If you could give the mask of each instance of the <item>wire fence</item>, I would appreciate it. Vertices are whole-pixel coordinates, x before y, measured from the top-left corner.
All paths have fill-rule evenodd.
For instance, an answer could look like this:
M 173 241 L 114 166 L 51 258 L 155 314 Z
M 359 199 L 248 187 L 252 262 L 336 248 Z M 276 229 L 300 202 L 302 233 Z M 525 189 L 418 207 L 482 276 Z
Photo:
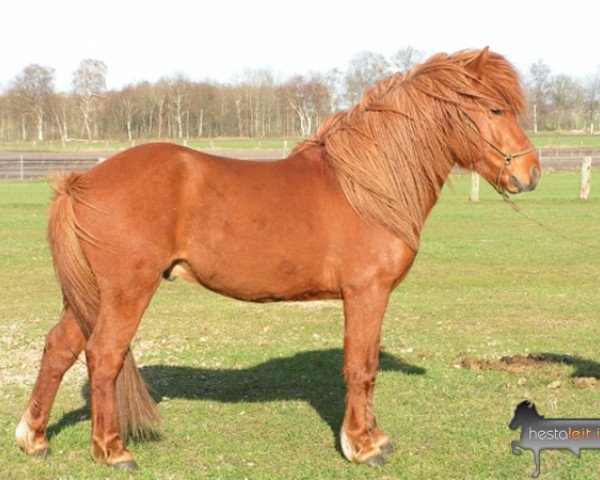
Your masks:
M 61 173 L 75 171 L 84 173 L 116 152 L 73 152 L 48 152 L 44 153 L 30 152 L 0 152 L 0 179 L 11 180 L 28 180 L 48 177 L 55 173 Z M 600 168 L 600 149 L 539 149 L 538 154 L 544 170 L 567 170 L 576 171 L 580 170 L 585 157 L 591 158 L 591 167 L 595 169 Z M 283 150 L 263 150 L 249 149 L 247 150 L 218 150 L 210 152 L 226 156 L 250 160 L 263 159 L 277 160 L 284 157 L 290 152 Z
M 113 151 L 110 152 L 0 152 L 0 180 L 29 180 L 46 178 L 58 173 L 77 172 L 84 172 L 89 170 L 106 159 L 117 153 Z M 225 150 L 217 149 L 209 152 L 229 157 L 250 160 L 256 160 L 260 159 L 273 160 L 284 158 L 289 152 L 285 150 L 258 150 L 254 149 L 240 150 Z
M 76 171 L 81 173 L 89 170 L 102 161 L 103 157 L 87 158 L 76 158 L 68 156 L 68 158 L 57 158 L 26 154 L 17 154 L 16 158 L 4 157 L 0 158 L 0 178 L 14 180 L 28 180 L 48 177 L 55 173 Z
M 543 170 L 564 170 L 579 171 L 585 158 L 590 158 L 591 162 L 592 168 L 600 168 L 600 149 L 574 148 L 557 148 L 547 149 L 538 149 L 538 153 L 542 166 Z

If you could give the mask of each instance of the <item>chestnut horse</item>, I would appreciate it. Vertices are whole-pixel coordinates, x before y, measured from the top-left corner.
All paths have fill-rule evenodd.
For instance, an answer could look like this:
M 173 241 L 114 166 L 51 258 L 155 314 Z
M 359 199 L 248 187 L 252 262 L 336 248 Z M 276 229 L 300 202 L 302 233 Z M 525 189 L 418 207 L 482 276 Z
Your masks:
M 534 189 L 540 177 L 539 160 L 517 121 L 524 108 L 524 98 L 516 70 L 501 56 L 486 50 L 437 55 L 406 73 L 394 74 L 367 91 L 359 104 L 326 120 L 314 137 L 297 147 L 288 158 L 270 163 L 222 158 L 174 145 L 157 143 L 132 148 L 83 173 L 59 178 L 50 214 L 49 241 L 65 304 L 59 323 L 48 334 L 38 379 L 16 432 L 17 442 L 26 453 L 44 455 L 49 451 L 46 429 L 52 404 L 62 377 L 83 350 L 87 358 L 92 412 L 91 454 L 94 459 L 119 468 L 136 469 L 136 462 L 124 445 L 125 435 L 143 436 L 150 432 L 159 416 L 131 355 L 130 345 L 143 314 L 162 279 L 184 278 L 230 297 L 253 302 L 319 299 L 343 299 L 345 323 L 343 372 L 347 391 L 341 438 L 342 452 L 349 461 L 377 465 L 391 449 L 391 441 L 378 427 L 374 411 L 374 395 L 382 322 L 390 293 L 406 277 L 418 250 L 421 229 L 454 165 L 477 171 L 499 190 L 515 193 Z

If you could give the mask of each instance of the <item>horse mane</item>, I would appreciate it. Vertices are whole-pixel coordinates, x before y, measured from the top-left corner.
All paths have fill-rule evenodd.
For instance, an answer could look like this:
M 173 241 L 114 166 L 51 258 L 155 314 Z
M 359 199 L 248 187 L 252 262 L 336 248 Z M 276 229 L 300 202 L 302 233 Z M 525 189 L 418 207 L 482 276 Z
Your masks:
M 293 154 L 314 146 L 324 147 L 326 160 L 339 180 L 346 198 L 356 211 L 364 217 L 381 225 L 405 241 L 414 251 L 418 250 L 420 232 L 433 201 L 437 200 L 444 182 L 455 162 L 464 167 L 471 165 L 476 155 L 478 140 L 468 111 L 483 108 L 500 108 L 522 114 L 525 108 L 523 91 L 518 75 L 512 65 L 501 56 L 490 52 L 488 60 L 478 73 L 467 67 L 478 58 L 482 51 L 463 51 L 452 55 L 438 54 L 407 72 L 394 74 L 366 91 L 361 101 L 349 110 L 337 113 L 325 119 L 313 137 L 297 147 Z

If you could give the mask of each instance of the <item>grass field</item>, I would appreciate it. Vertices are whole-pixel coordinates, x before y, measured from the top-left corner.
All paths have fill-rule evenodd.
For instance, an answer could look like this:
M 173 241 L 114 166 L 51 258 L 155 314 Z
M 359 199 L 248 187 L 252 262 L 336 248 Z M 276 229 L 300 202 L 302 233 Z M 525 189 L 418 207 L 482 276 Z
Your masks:
M 152 140 L 138 140 L 133 143 L 124 141 L 68 141 L 65 145 L 57 141 L 41 142 L 0 142 L 0 151 L 37 151 L 41 152 L 48 151 L 115 151 L 128 148 L 135 144 L 147 143 Z M 193 148 L 202 149 L 259 149 L 290 150 L 300 142 L 301 138 L 242 138 L 230 138 L 198 139 L 186 139 L 185 144 Z M 600 135 L 572 134 L 560 134 L 553 132 L 541 132 L 535 135 L 528 133 L 536 148 L 600 148 Z M 185 143 L 181 140 L 168 139 L 168 141 L 179 143 Z
M 480 204 L 468 203 L 468 176 L 455 176 L 426 225 L 419 256 L 408 279 L 393 293 L 384 324 L 382 362 L 377 391 L 378 421 L 398 446 L 388 465 L 375 469 L 349 464 L 342 458 L 336 439 L 343 413 L 344 391 L 341 372 L 343 320 L 340 302 L 248 304 L 230 300 L 182 282 L 165 283 L 151 303 L 132 348 L 160 404 L 164 422 L 159 440 L 130 445 L 142 470 L 133 475 L 114 472 L 89 460 L 90 425 L 84 364 L 78 362 L 64 379 L 48 428 L 54 454 L 45 460 L 25 457 L 13 442 L 14 429 L 30 392 L 43 347 L 43 337 L 56 320 L 62 305 L 44 236 L 50 187 L 44 182 L 0 184 L 0 477 L 20 479 L 91 479 L 120 478 L 178 480 L 211 478 L 429 479 L 526 479 L 534 468 L 530 451 L 519 457 L 511 454 L 510 441 L 519 438 L 507 425 L 519 400 L 534 399 L 540 413 L 548 417 L 600 417 L 600 251 L 578 247 L 548 234 L 511 210 L 489 187 L 482 188 Z M 567 173 L 546 173 L 538 190 L 515 199 L 528 212 L 575 238 L 600 245 L 600 200 L 597 194 L 587 202 L 578 201 L 579 176 Z M 600 452 L 585 450 L 580 460 L 567 451 L 542 451 L 542 479 L 595 479 L 600 468 Z
M 77 151 L 115 151 L 125 149 L 132 146 L 150 142 L 156 140 L 149 139 L 145 140 L 137 140 L 133 142 L 121 141 L 70 141 L 63 145 L 60 141 L 38 142 L 0 142 L 0 151 L 35 151 L 39 152 L 56 151 L 72 152 Z M 162 141 L 184 144 L 192 148 L 203 149 L 254 149 L 291 150 L 303 139 L 294 137 L 290 138 L 241 138 L 233 137 L 231 138 L 199 139 L 180 140 L 174 139 L 166 139 Z
M 534 145 L 538 148 L 600 148 L 600 135 L 576 134 L 560 134 L 553 132 L 541 132 L 535 135 L 529 132 L 529 137 Z

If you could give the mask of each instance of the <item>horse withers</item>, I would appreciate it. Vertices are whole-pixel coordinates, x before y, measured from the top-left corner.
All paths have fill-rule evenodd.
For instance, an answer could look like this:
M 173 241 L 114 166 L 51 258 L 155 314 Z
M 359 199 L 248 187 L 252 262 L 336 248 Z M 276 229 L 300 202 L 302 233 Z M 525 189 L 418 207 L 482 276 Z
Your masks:
M 343 372 L 347 394 L 341 437 L 342 452 L 349 461 L 374 465 L 382 463 L 392 444 L 376 423 L 374 397 L 382 322 L 390 293 L 406 276 L 417 253 L 422 227 L 454 165 L 477 171 L 503 193 L 533 190 L 540 178 L 540 163 L 517 120 L 526 107 L 518 75 L 508 61 L 487 49 L 438 55 L 407 72 L 395 74 L 369 89 L 357 106 L 326 119 L 313 138 L 298 146 L 288 158 L 276 162 L 244 161 L 222 158 L 174 145 L 158 143 L 132 148 L 111 158 L 84 174 L 72 174 L 58 179 L 51 210 L 48 236 L 65 306 L 58 324 L 48 333 L 40 371 L 16 433 L 18 445 L 28 454 L 43 454 L 49 450 L 46 429 L 53 400 L 63 376 L 83 350 L 87 359 L 92 413 L 91 455 L 98 461 L 120 468 L 135 469 L 137 464 L 124 443 L 127 434 L 143 437 L 152 431 L 159 415 L 135 364 L 130 345 L 145 310 L 163 278 L 183 278 L 230 297 L 257 302 L 284 300 L 343 299 L 345 323 Z

